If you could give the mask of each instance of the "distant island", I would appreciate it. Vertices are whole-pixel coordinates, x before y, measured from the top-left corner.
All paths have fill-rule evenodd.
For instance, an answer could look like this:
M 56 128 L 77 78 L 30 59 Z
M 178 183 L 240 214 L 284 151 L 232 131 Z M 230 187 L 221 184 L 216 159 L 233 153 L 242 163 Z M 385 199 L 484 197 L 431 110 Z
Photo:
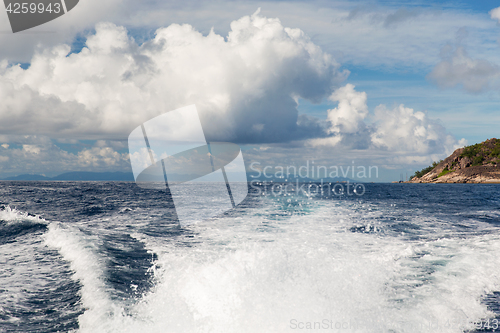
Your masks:
M 19 181 L 134 181 L 134 177 L 132 173 L 118 172 L 67 172 L 54 177 L 47 177 L 42 175 L 30 174 L 26 174 L 20 175 L 13 177 L 9 177 L 2 180 Z
M 6 181 L 134 181 L 134 177 L 132 173 L 120 172 L 67 172 L 54 177 L 48 177 L 37 174 L 26 174 L 0 179 Z M 315 179 L 304 177 L 291 177 L 285 180 L 277 177 L 265 177 L 252 173 L 248 173 L 247 178 L 249 182 L 255 181 L 262 182 L 283 182 L 294 183 L 297 181 L 301 183 L 311 182 L 316 183 L 322 181 L 325 183 L 339 182 L 362 183 L 362 181 L 352 179 L 344 177 L 337 177 L 331 178 Z
M 455 150 L 450 156 L 420 171 L 416 172 L 408 182 L 411 183 L 500 183 L 500 139 L 493 138 L 480 143 Z

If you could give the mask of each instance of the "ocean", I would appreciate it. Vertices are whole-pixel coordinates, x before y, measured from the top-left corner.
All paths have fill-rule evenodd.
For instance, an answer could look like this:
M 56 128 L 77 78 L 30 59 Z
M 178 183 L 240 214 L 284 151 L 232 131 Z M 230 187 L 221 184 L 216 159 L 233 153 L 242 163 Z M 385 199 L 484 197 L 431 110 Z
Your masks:
M 177 223 L 174 207 L 165 191 L 141 189 L 133 182 L 4 182 L 0 182 L 0 332 L 218 332 L 467 332 L 500 331 L 500 185 L 446 184 L 366 184 L 351 192 L 317 191 L 313 193 L 272 191 L 271 185 L 252 185 L 249 196 L 236 208 L 217 217 L 184 226 Z M 210 187 L 211 183 L 199 183 L 199 187 Z

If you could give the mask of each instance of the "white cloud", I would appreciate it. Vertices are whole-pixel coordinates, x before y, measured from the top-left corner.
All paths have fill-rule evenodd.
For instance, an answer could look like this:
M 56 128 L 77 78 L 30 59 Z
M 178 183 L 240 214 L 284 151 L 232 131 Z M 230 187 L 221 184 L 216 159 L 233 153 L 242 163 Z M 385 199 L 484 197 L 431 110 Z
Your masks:
M 71 169 L 116 167 L 129 165 L 124 156 L 115 151 L 123 148 L 123 141 L 111 141 L 125 138 L 132 129 L 158 114 L 193 103 L 197 104 L 211 139 L 251 142 L 284 142 L 295 139 L 290 145 L 301 145 L 306 138 L 312 155 L 331 149 L 363 149 L 367 156 L 384 158 L 397 152 L 402 162 L 425 160 L 424 154 L 442 154 L 458 144 L 437 121 L 403 106 L 391 109 L 379 105 L 373 117 L 377 122 L 371 125 L 365 93 L 355 91 L 352 84 L 338 89 L 330 97 L 340 105 L 328 112 L 328 122 L 297 113 L 297 98 L 319 101 L 330 94 L 348 74 L 339 70 L 339 64 L 324 49 L 346 62 L 367 67 L 429 68 L 439 60 L 437 51 L 463 24 L 471 27 L 471 37 L 481 36 L 469 48 L 473 56 L 482 50 L 474 45 L 488 46 L 484 61 L 498 58 L 496 49 L 490 48 L 493 22 L 485 22 L 484 16 L 452 10 L 440 12 L 425 9 L 414 11 L 381 6 L 367 9 L 349 18 L 353 4 L 288 3 L 284 11 L 282 3 L 264 3 L 267 15 L 280 15 L 282 21 L 257 14 L 234 21 L 226 37 L 209 31 L 210 25 L 224 31 L 236 12 L 254 10 L 255 4 L 234 2 L 196 3 L 197 11 L 186 10 L 193 2 L 173 9 L 170 2 L 135 3 L 131 6 L 117 6 L 122 1 L 114 1 L 90 20 L 90 9 L 100 6 L 94 1 L 88 0 L 85 15 L 72 25 L 70 16 L 66 15 L 47 29 L 72 27 L 68 31 L 49 38 L 26 34 L 14 42 L 1 35 L 0 44 L 11 46 L 0 50 L 0 57 L 12 59 L 12 55 L 30 53 L 39 38 L 40 43 L 28 69 L 9 67 L 7 61 L 0 62 L 0 133 L 41 133 L 69 143 L 79 139 L 105 139 L 80 154 L 70 154 L 48 144 L 35 155 L 11 146 L 15 154 L 5 155 L 3 150 L 1 159 L 13 159 L 13 166 L 2 165 L 12 171 L 25 158 L 34 171 L 42 165 L 55 166 L 57 161 Z M 196 26 L 174 24 L 157 30 L 156 36 L 143 44 L 132 39 L 125 28 L 111 23 L 98 23 L 95 34 L 88 35 L 87 46 L 80 53 L 68 55 L 70 47 L 56 43 L 68 41 L 85 26 L 102 18 L 108 10 L 109 20 L 132 27 L 164 26 L 168 22 L 190 22 Z M 488 86 L 489 81 L 475 74 L 484 65 L 467 57 L 460 60 L 457 52 L 442 61 L 450 64 L 440 72 L 445 84 L 471 84 L 466 89 Z M 284 27 L 298 26 L 313 37 L 314 44 L 301 30 Z M 470 68 L 459 75 L 453 65 Z M 40 143 L 25 142 L 36 150 Z M 275 158 L 287 155 L 273 150 Z M 408 130 L 409 135 L 400 134 L 400 127 Z M 35 163 L 34 155 L 46 164 Z M 131 16 L 121 15 L 126 7 Z
M 95 144 L 96 147 L 111 147 L 118 150 L 127 148 L 127 144 L 123 141 L 105 140 L 97 140 Z
M 123 167 L 123 160 L 127 161 L 126 154 L 121 154 L 115 151 L 109 147 L 102 148 L 98 147 L 92 147 L 94 148 L 84 150 L 78 153 L 78 163 L 79 167 L 84 168 L 91 167 L 92 169 L 101 168 L 106 168 Z
M 487 60 L 499 59 L 498 50 L 492 47 L 496 45 L 497 29 L 494 22 L 486 19 L 486 13 L 479 13 L 466 10 L 459 4 L 448 3 L 444 6 L 437 5 L 429 6 L 416 4 L 405 8 L 398 3 L 363 1 L 227 1 L 156 1 L 108 0 L 104 2 L 96 0 L 80 1 L 77 7 L 66 15 L 24 33 L 10 34 L 0 34 L 0 45 L 9 46 L 0 48 L 0 59 L 7 58 L 12 62 L 29 62 L 31 53 L 40 47 L 45 48 L 62 43 L 69 43 L 82 31 L 91 30 L 97 22 L 104 20 L 128 27 L 135 32 L 142 31 L 147 35 L 158 27 L 176 23 L 188 23 L 206 35 L 213 26 L 216 32 L 226 35 L 230 23 L 236 18 L 252 12 L 260 5 L 267 17 L 280 17 L 284 25 L 300 28 L 312 37 L 315 43 L 344 63 L 360 65 L 378 69 L 382 66 L 394 69 L 409 69 L 416 71 L 432 67 L 439 59 L 437 50 L 452 37 L 458 29 L 465 26 L 471 30 L 472 49 L 484 54 Z M 7 32 L 10 28 L 6 14 L 0 16 L 0 30 Z
M 347 85 L 336 90 L 330 95 L 329 100 L 339 103 L 336 108 L 327 110 L 327 124 L 326 133 L 330 135 L 329 137 L 312 139 L 307 144 L 314 146 L 334 146 L 341 143 L 345 146 L 349 146 L 353 148 L 362 149 L 367 147 L 369 143 L 369 136 L 370 129 L 368 129 L 364 121 L 368 114 L 368 108 L 366 103 L 368 95 L 364 92 L 359 92 L 355 90 L 355 86 L 351 84 Z
M 500 7 L 499 7 L 492 9 L 489 13 L 491 18 L 500 22 Z
M 307 145 L 314 147 L 320 147 L 324 146 L 331 147 L 335 146 L 338 144 L 342 141 L 342 137 L 340 136 L 330 136 L 332 137 L 321 138 L 311 139 L 306 142 Z
M 311 123 L 299 121 L 295 99 L 299 97 L 317 102 L 330 93 L 331 89 L 345 78 L 348 72 L 338 72 L 339 64 L 316 45 L 299 29 L 285 28 L 278 19 L 268 19 L 256 13 L 233 22 L 227 39 L 212 32 L 205 37 L 189 25 L 174 25 L 156 30 L 155 38 L 139 46 L 127 33 L 126 29 L 110 23 L 101 23 L 96 26 L 96 34 L 88 36 L 87 45 L 80 53 L 68 55 L 70 47 L 63 45 L 41 50 L 34 55 L 29 68 L 25 70 L 17 66 L 8 68 L 5 61 L 0 68 L 0 129 L 4 134 L 35 133 L 65 138 L 124 138 L 138 125 L 161 113 L 191 104 L 196 104 L 201 114 L 206 134 L 210 139 L 265 142 L 282 141 L 310 133 L 300 127 Z
M 40 154 L 41 150 L 41 148 L 35 145 L 27 144 L 23 144 L 22 147 L 23 152 L 24 152 L 28 154 L 36 155 Z
M 458 142 L 452 135 L 448 134 L 446 130 L 438 121 L 428 118 L 426 114 L 406 107 L 402 104 L 392 109 L 388 109 L 385 105 L 380 105 L 375 108 L 374 118 L 375 122 L 375 130 L 371 137 L 372 143 L 376 147 L 406 154 L 425 156 L 433 154 L 438 155 L 448 155 L 464 143 L 464 141 Z
M 442 49 L 442 61 L 437 64 L 428 76 L 428 78 L 435 82 L 439 86 L 443 88 L 452 88 L 458 86 L 462 86 L 467 92 L 477 93 L 487 89 L 497 80 L 500 74 L 500 67 L 483 59 L 473 59 L 469 57 L 463 46 L 458 46 L 453 50 L 453 46 L 447 45 Z
M 448 88 L 461 87 L 466 91 L 472 93 L 477 93 L 492 89 L 499 90 L 498 78 L 500 77 L 500 66 L 496 64 L 500 61 L 499 57 L 486 58 L 493 49 L 498 55 L 498 45 L 494 48 L 482 39 L 472 38 L 468 38 L 468 50 L 477 52 L 475 56 L 470 56 L 462 42 L 468 37 L 470 29 L 463 27 L 457 30 L 457 44 L 455 47 L 449 44 L 445 45 L 441 50 L 441 60 L 426 77 L 442 88 Z M 489 12 L 491 18 L 500 22 L 500 6 Z M 478 41 L 483 44 L 478 46 Z M 477 55 L 478 50 L 482 55 Z
M 23 136 L 14 136 L 3 136 L 1 140 L 10 142 L 7 144 L 3 144 L 0 149 L 0 174 L 3 176 L 27 173 L 46 174 L 52 176 L 69 171 L 130 171 L 130 165 L 129 158 L 127 153 L 120 153 L 109 147 L 99 147 L 85 148 L 77 153 L 71 153 L 60 148 L 53 144 L 52 140 L 45 136 L 35 136 L 31 135 Z
M 312 37 L 314 42 L 332 55 L 343 64 L 353 64 L 378 69 L 382 66 L 396 71 L 401 69 L 413 71 L 428 70 L 439 61 L 439 50 L 444 43 L 454 38 L 455 32 L 462 27 L 468 27 L 471 35 L 472 49 L 484 54 L 489 61 L 500 58 L 496 46 L 497 28 L 494 23 L 486 18 L 487 14 L 465 10 L 460 4 L 448 3 L 442 6 L 438 4 L 431 6 L 423 4 L 412 4 L 405 8 L 399 2 L 361 1 L 311 1 L 210 1 L 188 2 L 153 1 L 148 3 L 127 1 L 123 6 L 128 9 L 128 15 L 120 18 L 120 23 L 128 26 L 151 27 L 163 25 L 167 22 L 177 22 L 188 23 L 207 34 L 213 26 L 217 32 L 227 33 L 229 24 L 236 15 L 245 15 L 260 6 L 267 17 L 279 16 L 284 25 L 298 27 Z
M 328 116 L 327 118 L 331 125 L 331 126 L 328 130 L 329 133 L 354 133 L 358 131 L 360 126 L 360 122 L 364 120 L 368 113 L 368 108 L 366 104 L 367 96 L 365 92 L 358 92 L 354 90 L 355 86 L 351 84 L 347 84 L 347 85 L 336 90 L 329 98 L 331 101 L 338 102 L 338 107 L 330 110 L 328 110 Z
M 340 149 L 352 148 L 357 149 L 370 149 L 373 153 L 377 151 L 387 152 L 386 157 L 394 163 L 413 163 L 417 161 L 428 160 L 429 155 L 436 159 L 449 154 L 466 143 L 463 139 L 459 142 L 437 121 L 429 118 L 426 114 L 401 105 L 391 109 L 382 104 L 376 107 L 371 118 L 368 110 L 366 93 L 356 91 L 353 85 L 349 84 L 336 90 L 331 96 L 331 100 L 339 102 L 338 107 L 328 111 L 328 119 L 330 126 L 328 131 L 332 136 L 325 138 L 312 139 L 307 142 L 308 146 L 319 147 L 336 147 Z M 372 123 L 366 124 L 367 119 L 372 119 Z
M 123 7 L 124 0 L 108 0 L 104 1 L 96 0 L 80 1 L 75 8 L 66 14 L 56 19 L 31 29 L 14 34 L 10 33 L 11 29 L 7 14 L 4 10 L 0 10 L 0 46 L 0 59 L 7 59 L 11 62 L 29 62 L 32 54 L 35 50 L 48 48 L 63 43 L 70 43 L 81 32 L 91 28 L 98 22 L 104 20 L 115 20 L 124 15 L 126 8 Z

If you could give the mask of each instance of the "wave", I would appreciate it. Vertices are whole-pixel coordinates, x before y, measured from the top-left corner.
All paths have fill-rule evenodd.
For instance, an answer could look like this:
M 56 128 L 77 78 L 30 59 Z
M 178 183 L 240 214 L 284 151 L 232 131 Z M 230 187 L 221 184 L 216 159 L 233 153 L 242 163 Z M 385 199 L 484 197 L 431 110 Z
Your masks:
M 117 320 L 124 316 L 124 309 L 121 304 L 113 302 L 110 296 L 109 289 L 105 283 L 106 259 L 98 255 L 98 238 L 87 235 L 75 228 L 63 226 L 63 224 L 53 222 L 48 227 L 48 231 L 42 236 L 46 245 L 52 248 L 57 249 L 64 259 L 70 263 L 70 267 L 73 272 L 72 278 L 80 282 L 82 286 L 80 291 L 81 301 L 86 311 L 78 318 L 80 330 L 84 332 L 115 332 L 114 327 L 113 320 Z
M 51 200 L 48 208 L 24 194 L 12 202 L 25 200 L 28 211 L 45 208 L 45 216 L 56 216 L 64 222 L 55 222 L 5 206 L 0 206 L 0 293 L 0 331 L 86 332 L 295 332 L 299 331 L 394 332 L 461 332 L 474 329 L 472 322 L 500 317 L 498 294 L 500 289 L 500 234 L 497 229 L 499 215 L 496 203 L 476 206 L 476 202 L 458 207 L 435 204 L 432 194 L 420 196 L 431 199 L 413 205 L 403 194 L 400 199 L 357 198 L 352 200 L 287 197 L 250 199 L 236 209 L 216 218 L 182 228 L 172 222 L 171 209 L 155 196 L 138 203 L 135 195 L 116 202 L 108 192 L 89 192 L 90 199 L 83 200 L 81 195 L 68 196 L 69 190 Z M 107 213 L 89 215 L 86 208 L 100 204 L 102 198 Z M 127 197 L 116 191 L 116 197 Z
M 31 215 L 26 212 L 23 212 L 9 206 L 0 209 L 0 222 L 3 222 L 5 224 L 11 224 L 17 222 L 29 222 L 42 224 L 46 224 L 46 221 L 38 215 Z
M 0 245 L 13 242 L 19 237 L 25 235 L 34 233 L 40 231 L 45 231 L 47 222 L 44 219 L 37 215 L 29 215 L 28 213 L 19 211 L 7 205 L 4 209 L 0 209 Z
M 306 326 L 349 331 L 370 332 L 420 332 L 424 331 L 457 332 L 473 328 L 473 322 L 495 316 L 482 302 L 483 297 L 500 289 L 500 236 L 493 233 L 456 237 L 432 231 L 432 238 L 408 239 L 404 232 L 390 233 L 371 228 L 371 232 L 356 230 L 359 225 L 379 225 L 378 217 L 391 214 L 392 207 L 375 207 L 371 217 L 354 204 L 336 203 L 309 204 L 307 213 L 276 219 L 283 207 L 278 203 L 255 211 L 249 210 L 237 216 L 225 216 L 185 228 L 185 239 L 179 233 L 177 241 L 136 231 L 131 236 L 140 241 L 157 257 L 151 268 L 154 273 L 154 286 L 126 310 L 126 302 L 113 298 L 105 282 L 106 260 L 98 250 L 98 240 L 76 229 L 52 223 L 44 237 L 47 245 L 58 249 L 74 271 L 74 278 L 82 283 L 81 296 L 86 312 L 79 318 L 80 332 L 291 332 Z M 423 225 L 425 218 L 415 216 L 409 223 Z

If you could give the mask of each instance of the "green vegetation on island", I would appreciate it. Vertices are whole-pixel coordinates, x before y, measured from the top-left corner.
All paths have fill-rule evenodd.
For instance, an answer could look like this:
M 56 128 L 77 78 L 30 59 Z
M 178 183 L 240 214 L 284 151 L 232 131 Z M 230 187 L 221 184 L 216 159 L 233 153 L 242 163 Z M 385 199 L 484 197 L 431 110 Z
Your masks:
M 451 172 L 453 171 L 451 170 L 449 170 L 448 167 L 445 167 L 445 169 L 439 173 L 438 178 Z
M 421 177 L 434 169 L 437 165 L 443 161 L 444 160 L 439 160 L 441 161 L 434 161 L 431 166 L 429 166 L 419 171 L 417 171 L 409 178 L 412 179 L 416 177 L 420 178 Z
M 472 160 L 471 166 L 483 165 L 483 163 L 486 159 L 490 164 L 494 164 L 500 162 L 500 139 L 491 139 L 491 140 L 473 145 L 465 147 L 463 151 L 460 155 L 461 159 L 462 158 L 466 157 Z
M 500 139 L 493 138 L 480 143 L 457 149 L 455 152 L 443 160 L 437 162 L 435 161 L 432 165 L 414 173 L 410 180 L 411 182 L 428 183 L 430 182 L 465 183 L 500 182 Z

